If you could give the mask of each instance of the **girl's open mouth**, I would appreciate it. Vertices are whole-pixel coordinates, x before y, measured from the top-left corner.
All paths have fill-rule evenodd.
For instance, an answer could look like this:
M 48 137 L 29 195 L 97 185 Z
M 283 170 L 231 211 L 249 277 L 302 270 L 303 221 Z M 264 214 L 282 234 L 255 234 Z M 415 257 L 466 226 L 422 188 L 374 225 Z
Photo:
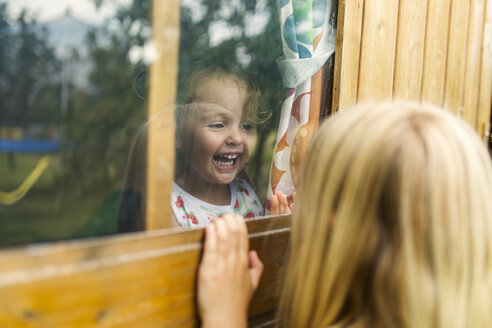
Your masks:
M 219 154 L 221 155 L 217 155 L 213 156 L 213 160 L 216 165 L 220 168 L 225 169 L 233 168 L 237 162 L 240 156 L 239 154 Z

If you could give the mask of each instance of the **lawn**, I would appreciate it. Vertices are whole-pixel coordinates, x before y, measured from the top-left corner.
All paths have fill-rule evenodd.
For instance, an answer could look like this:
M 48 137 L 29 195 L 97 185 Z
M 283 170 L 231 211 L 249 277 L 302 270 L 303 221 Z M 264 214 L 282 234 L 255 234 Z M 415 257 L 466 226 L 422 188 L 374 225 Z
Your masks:
M 60 171 L 60 162 L 56 154 L 51 156 L 50 164 L 33 186 L 22 199 L 11 205 L 0 204 L 0 247 L 16 245 L 28 243 L 77 238 L 114 233 L 116 228 L 116 215 L 119 199 L 119 193 L 107 190 L 103 186 L 96 191 L 87 193 L 83 196 L 78 195 L 73 188 L 63 187 L 55 181 Z M 17 188 L 35 167 L 42 156 L 27 154 L 15 154 L 15 169 L 8 168 L 7 154 L 0 153 L 0 191 L 9 192 Z

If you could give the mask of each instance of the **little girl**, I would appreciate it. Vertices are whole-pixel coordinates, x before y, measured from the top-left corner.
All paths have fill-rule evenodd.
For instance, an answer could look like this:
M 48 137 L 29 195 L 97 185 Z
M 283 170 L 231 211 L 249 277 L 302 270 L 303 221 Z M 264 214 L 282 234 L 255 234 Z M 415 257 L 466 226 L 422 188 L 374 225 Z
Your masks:
M 439 108 L 412 103 L 364 104 L 335 114 L 322 125 L 308 148 L 299 176 L 297 197 L 292 220 L 289 259 L 278 308 L 276 324 L 280 327 L 403 327 L 432 327 L 439 328 L 490 327 L 492 300 L 492 166 L 486 148 L 473 130 L 459 119 Z M 263 267 L 255 251 L 248 254 L 248 236 L 243 218 L 226 214 L 207 226 L 203 257 L 198 276 L 198 303 L 203 327 L 246 327 L 248 303 L 259 281 Z
M 229 213 L 238 214 L 247 219 L 263 215 L 263 208 L 246 175 L 244 169 L 250 155 L 256 144 L 256 124 L 262 122 L 258 110 L 259 93 L 248 80 L 237 73 L 216 68 L 200 70 L 194 73 L 190 81 L 186 104 L 176 109 L 176 172 L 172 191 L 171 204 L 177 223 L 183 227 L 203 227 L 214 217 Z

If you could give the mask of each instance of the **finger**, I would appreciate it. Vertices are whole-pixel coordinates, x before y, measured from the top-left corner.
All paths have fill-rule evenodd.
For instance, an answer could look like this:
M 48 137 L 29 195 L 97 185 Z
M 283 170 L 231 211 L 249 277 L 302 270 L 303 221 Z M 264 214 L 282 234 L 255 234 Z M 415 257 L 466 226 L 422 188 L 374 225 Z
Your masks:
M 217 251 L 217 254 L 225 255 L 231 249 L 228 245 L 228 229 L 223 217 L 219 217 L 214 220 L 214 221 L 216 233 L 216 237 L 217 243 L 216 247 Z
M 282 194 L 282 200 L 281 204 L 282 214 L 288 214 L 289 212 L 288 205 L 288 201 L 286 196 Z
M 243 217 L 236 215 L 236 222 L 238 226 L 238 239 L 239 241 L 238 246 L 242 256 L 244 256 L 244 261 L 246 262 L 248 261 L 249 241 L 247 226 L 245 221 Z
M 202 261 L 202 263 L 209 263 L 209 262 L 214 260 L 217 250 L 217 238 L 216 234 L 215 225 L 213 224 L 209 224 L 205 229 L 205 234 L 204 251 Z
M 258 287 L 261 276 L 264 268 L 263 264 L 259 258 L 256 251 L 253 250 L 249 252 L 249 269 L 252 287 L 253 287 L 253 292 Z
M 274 194 L 271 199 L 270 212 L 271 215 L 278 215 L 279 206 L 278 199 L 276 194 Z
M 234 215 L 230 214 L 226 214 L 222 217 L 225 225 L 227 229 L 227 247 L 228 247 L 230 251 L 237 252 L 239 248 L 239 239 L 240 227 L 237 219 Z

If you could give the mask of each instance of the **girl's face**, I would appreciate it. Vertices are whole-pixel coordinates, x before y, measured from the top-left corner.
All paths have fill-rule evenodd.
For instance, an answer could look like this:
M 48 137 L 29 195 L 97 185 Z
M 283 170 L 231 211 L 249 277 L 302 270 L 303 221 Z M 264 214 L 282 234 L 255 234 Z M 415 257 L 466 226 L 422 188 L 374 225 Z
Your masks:
M 242 120 L 244 106 L 246 98 L 246 91 L 236 82 L 222 78 L 211 78 L 204 81 L 200 88 L 200 102 L 196 102 L 190 105 L 190 110 L 196 112 L 191 140 L 184 151 L 189 162 L 188 178 L 196 185 L 200 183 L 225 185 L 231 183 L 233 180 L 246 165 L 249 155 L 256 142 L 256 131 L 254 125 Z

